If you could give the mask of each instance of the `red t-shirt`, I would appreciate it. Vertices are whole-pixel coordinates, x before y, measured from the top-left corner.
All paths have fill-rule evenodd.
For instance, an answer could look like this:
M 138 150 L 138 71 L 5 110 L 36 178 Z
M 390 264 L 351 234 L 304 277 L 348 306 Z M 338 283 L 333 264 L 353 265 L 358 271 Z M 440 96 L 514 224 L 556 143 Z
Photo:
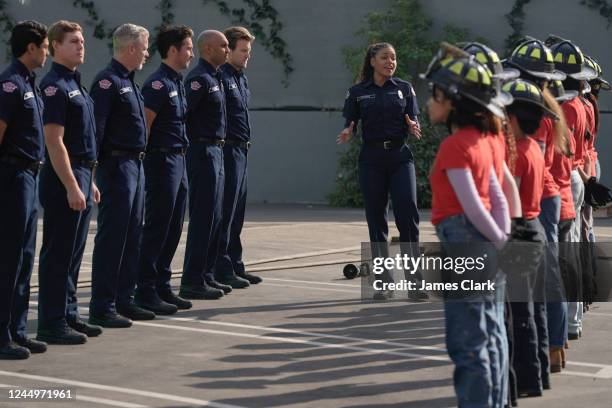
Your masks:
M 584 106 L 579 97 L 577 97 L 561 105 L 570 133 L 573 137 L 575 142 L 575 150 L 573 160 L 573 168 L 584 165 L 584 158 L 587 148 L 586 143 L 585 132 L 587 127 L 586 120 L 586 114 Z
M 494 169 L 500 185 L 502 185 L 504 178 L 504 173 L 503 168 L 505 160 L 505 152 L 506 148 L 505 143 L 505 137 L 503 133 L 496 134 L 498 135 L 490 134 L 488 135 L 487 140 L 490 146 L 491 150 Z
M 597 153 L 595 149 L 596 128 L 595 123 L 595 118 L 594 107 L 591 102 L 584 98 L 580 98 L 584 105 L 586 118 L 586 125 L 591 135 L 591 139 L 586 141 L 587 147 L 587 153 L 591 159 L 591 164 L 590 173 L 591 177 L 596 175 L 595 167 L 595 163 L 597 159 Z
M 532 136 L 538 143 L 545 146 L 544 155 L 545 162 L 543 198 L 544 199 L 560 195 L 559 189 L 550 172 L 553 160 L 555 146 L 554 145 L 554 124 L 552 119 L 548 116 L 544 116 L 540 123 L 540 126 L 536 132 Z
M 491 207 L 489 196 L 489 181 L 490 173 L 493 162 L 490 145 L 487 139 L 491 137 L 480 132 L 472 126 L 468 126 L 453 133 L 442 142 L 436 156 L 430 177 L 430 182 L 432 189 L 432 224 L 436 225 L 447 217 L 464 213 L 459 201 L 446 174 L 447 169 L 470 169 L 476 188 L 485 208 L 489 211 Z
M 540 203 L 542 198 L 544 185 L 544 170 L 545 168 L 544 157 L 538 143 L 530 137 L 525 137 L 517 140 L 517 156 L 515 170 L 515 176 L 520 178 L 519 194 L 521 199 L 521 204 L 523 217 L 527 219 L 532 219 L 536 217 L 540 214 Z
M 562 154 L 555 149 L 553 159 L 553 163 L 551 167 L 551 174 L 559 188 L 561 200 L 560 221 L 574 219 L 576 216 L 571 188 L 571 172 L 573 168 L 573 159 Z M 569 137 L 570 149 L 573 153 L 575 149 L 575 142 L 573 137 Z

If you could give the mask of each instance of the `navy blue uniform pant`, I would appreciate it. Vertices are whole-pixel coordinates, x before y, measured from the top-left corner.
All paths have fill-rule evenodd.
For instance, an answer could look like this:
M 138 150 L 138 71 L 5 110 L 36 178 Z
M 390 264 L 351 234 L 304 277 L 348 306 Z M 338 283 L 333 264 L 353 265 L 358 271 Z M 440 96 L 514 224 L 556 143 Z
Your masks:
M 220 232 L 219 251 L 214 270 L 215 276 L 221 277 L 244 273 L 245 269 L 242 260 L 242 248 L 240 237 L 244 221 L 247 191 L 247 150 L 239 147 L 225 145 L 224 150 L 224 159 L 225 181 L 223 204 L 223 212 Z
M 151 296 L 156 292 L 167 292 L 171 290 L 171 263 L 179 243 L 182 231 L 185 213 L 188 188 L 185 156 L 180 154 L 154 152 L 148 154 L 144 161 L 145 183 L 145 219 L 141 241 L 138 282 L 138 294 L 144 297 Z
M 96 172 L 96 178 L 101 197 L 98 213 L 98 227 L 93 254 L 92 283 L 92 297 L 90 305 L 90 314 L 98 315 L 116 311 L 116 304 L 126 304 L 132 302 L 137 278 L 139 247 L 142 229 L 144 206 L 144 172 L 141 160 L 124 156 L 103 158 Z
M 363 146 L 359 156 L 359 181 L 364 200 L 370 243 L 388 242 L 388 211 L 389 195 L 392 202 L 395 222 L 399 232 L 403 253 L 412 253 L 415 257 L 418 251 L 419 231 L 419 217 L 417 205 L 415 167 L 412 153 L 406 144 L 399 148 L 387 150 L 382 148 Z M 386 245 L 372 245 L 372 256 L 387 256 L 388 251 Z
M 0 345 L 4 345 L 12 340 L 26 338 L 27 330 L 27 314 L 29 306 L 30 286 L 30 280 L 34 263 L 37 225 L 37 190 L 38 176 L 36 171 L 23 169 L 17 166 L 0 162 L 0 314 Z
M 212 270 L 218 250 L 220 226 L 221 224 L 224 181 L 223 149 L 217 146 L 200 143 L 194 143 L 189 147 L 187 155 L 187 170 L 189 186 L 189 224 L 181 285 L 203 286 L 205 274 L 212 274 Z
M 39 194 L 41 203 L 44 210 L 43 219 L 43 240 L 40 255 L 39 280 L 39 328 L 50 329 L 61 328 L 67 326 L 66 318 L 75 319 L 79 317 L 77 302 L 76 289 L 82 258 L 86 243 L 93 205 L 92 182 L 92 170 L 81 166 L 73 166 L 72 171 L 77 182 L 87 201 L 87 206 L 85 210 L 79 211 L 72 210 L 68 204 L 65 188 L 48 160 L 41 170 Z

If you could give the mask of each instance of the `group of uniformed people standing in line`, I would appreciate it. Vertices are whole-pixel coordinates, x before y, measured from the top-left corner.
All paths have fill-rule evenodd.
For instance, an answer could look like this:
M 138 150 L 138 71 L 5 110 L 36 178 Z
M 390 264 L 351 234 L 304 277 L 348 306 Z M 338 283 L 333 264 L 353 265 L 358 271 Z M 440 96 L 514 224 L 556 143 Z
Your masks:
M 155 41 L 162 60 L 160 67 L 146 80 L 141 91 L 133 77 L 148 58 L 149 32 L 143 27 L 127 23 L 118 27 L 113 33 L 113 57 L 109 65 L 97 74 L 89 91 L 82 84 L 78 67 L 84 63 L 85 48 L 82 28 L 78 23 L 62 20 L 47 27 L 37 21 L 22 21 L 13 27 L 10 40 L 13 62 L 0 75 L 0 359 L 23 359 L 46 350 L 48 344 L 81 344 L 102 333 L 103 328 L 131 327 L 132 320 L 147 320 L 193 307 L 189 299 L 217 299 L 235 289 L 259 283 L 262 279 L 245 271 L 240 236 L 244 221 L 247 181 L 247 161 L 251 132 L 248 108 L 250 93 L 245 73 L 254 38 L 244 27 L 231 27 L 222 32 L 206 29 L 196 39 L 200 60 L 184 81 L 182 75 L 194 56 L 193 30 L 184 26 L 162 26 Z M 98 204 L 98 216 L 92 263 L 92 291 L 88 322 L 81 319 L 77 305 L 77 284 L 94 204 Z M 43 234 L 39 265 L 38 327 L 36 340 L 27 337 L 26 327 L 30 296 L 30 279 L 34 265 L 39 198 L 43 211 Z M 171 264 L 180 240 L 188 198 L 190 219 L 180 293 L 173 293 Z M 54 61 L 45 77 L 37 85 L 34 71 L 44 65 L 49 51 Z
M 594 143 L 600 123 L 597 101 L 600 90 L 611 90 L 598 64 L 571 41 L 552 36 L 545 42 L 526 36 L 503 63 L 491 48 L 478 43 L 462 44 L 462 48 L 444 44 L 421 78 L 428 82 L 431 94 L 426 107 L 431 123 L 447 125 L 450 135 L 441 144 L 429 174 L 432 191 L 432 221 L 443 248 L 449 253 L 462 244 L 489 243 L 493 251 L 511 247 L 510 241 L 547 242 L 546 249 L 527 261 L 531 264 L 507 282 L 518 283 L 518 294 L 522 301 L 506 301 L 506 272 L 496 267 L 489 271 L 497 290 L 458 299 L 447 298 L 444 304 L 447 351 L 456 368 L 453 376 L 458 407 L 478 408 L 516 406 L 518 397 L 536 397 L 551 387 L 550 374 L 564 370 L 569 342 L 582 336 L 582 318 L 589 305 L 580 301 L 590 297 L 589 251 L 573 251 L 571 246 L 558 246 L 564 242 L 594 242 L 591 205 L 606 205 L 610 200 L 609 189 L 599 184 L 600 168 Z M 412 85 L 393 76 L 398 63 L 393 45 L 379 42 L 368 48 L 359 80 L 347 93 L 344 108 L 345 128 L 337 137 L 338 144 L 349 140 L 361 120 L 363 144 L 359 156 L 359 179 L 364 199 L 373 256 L 386 256 L 388 199 L 390 195 L 403 252 L 414 253 L 419 238 L 414 163 L 407 136 L 421 137 L 416 100 Z M 428 293 L 408 291 L 411 300 L 426 300 Z M 393 291 L 376 291 L 374 299 L 393 297 Z M 544 258 L 545 272 L 530 272 Z M 391 281 L 389 272 L 381 277 Z

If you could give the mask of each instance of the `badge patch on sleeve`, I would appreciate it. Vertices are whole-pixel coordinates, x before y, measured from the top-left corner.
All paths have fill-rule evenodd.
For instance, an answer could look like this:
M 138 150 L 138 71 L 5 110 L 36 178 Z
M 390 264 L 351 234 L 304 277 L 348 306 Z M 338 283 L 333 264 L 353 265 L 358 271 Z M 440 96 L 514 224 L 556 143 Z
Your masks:
M 404 96 L 401 90 L 398 90 L 397 93 L 399 98 L 402 99 L 404 98 Z
M 29 99 L 34 98 L 34 93 L 30 91 L 31 92 L 26 92 L 24 95 L 24 100 L 28 100 Z
M 132 88 L 130 87 L 124 87 L 119 90 L 119 94 L 121 95 L 127 93 L 132 92 Z
M 177 91 L 173 91 L 168 94 L 170 98 L 174 97 L 178 95 L 178 92 Z
M 48 87 L 44 89 L 44 92 L 47 97 L 51 97 L 55 95 L 57 91 L 58 88 L 54 86 L 48 86 Z
M 10 82 L 4 82 L 2 86 L 3 91 L 7 93 L 11 93 L 15 91 L 18 87 L 14 83 Z
M 68 95 L 69 97 L 71 99 L 76 96 L 81 95 L 81 92 L 78 90 L 74 90 L 70 92 L 69 93 Z
M 112 82 L 107 79 L 104 79 L 99 81 L 99 85 L 101 89 L 105 89 L 105 90 L 110 88 L 112 84 Z
M 221 88 L 217 85 L 211 88 L 210 87 L 208 91 L 209 95 L 211 93 L 218 92 L 220 89 Z
M 151 85 L 152 88 L 156 90 L 160 90 L 164 86 L 162 82 L 160 81 L 153 81 Z
M 190 88 L 195 91 L 198 91 L 202 87 L 200 83 L 197 81 L 192 81 L 190 85 Z

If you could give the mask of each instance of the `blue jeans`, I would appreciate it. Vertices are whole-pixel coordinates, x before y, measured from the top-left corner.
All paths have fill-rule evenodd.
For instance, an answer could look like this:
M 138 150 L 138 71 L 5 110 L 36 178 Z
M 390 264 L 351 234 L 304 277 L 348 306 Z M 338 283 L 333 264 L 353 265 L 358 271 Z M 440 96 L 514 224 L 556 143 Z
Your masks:
M 503 316 L 503 304 L 498 291 L 504 291 L 498 287 L 495 294 L 486 294 L 464 301 L 445 301 L 446 344 L 450 358 L 455 363 L 454 384 L 459 407 L 503 407 L 506 397 L 508 366 L 508 346 Z M 436 232 L 441 242 L 456 243 L 464 243 L 476 241 L 487 242 L 463 214 L 446 218 L 436 226 Z M 504 282 L 498 270 L 495 274 L 496 282 Z
M 547 240 L 546 253 L 546 258 L 547 272 L 546 276 L 547 316 L 548 322 L 549 344 L 552 347 L 563 347 L 567 334 L 567 305 L 564 299 L 565 297 L 563 284 L 561 279 L 558 256 L 559 257 L 558 241 L 560 212 L 561 201 L 559 196 L 555 196 L 542 200 L 541 205 L 541 212 L 539 218 L 545 232 Z

